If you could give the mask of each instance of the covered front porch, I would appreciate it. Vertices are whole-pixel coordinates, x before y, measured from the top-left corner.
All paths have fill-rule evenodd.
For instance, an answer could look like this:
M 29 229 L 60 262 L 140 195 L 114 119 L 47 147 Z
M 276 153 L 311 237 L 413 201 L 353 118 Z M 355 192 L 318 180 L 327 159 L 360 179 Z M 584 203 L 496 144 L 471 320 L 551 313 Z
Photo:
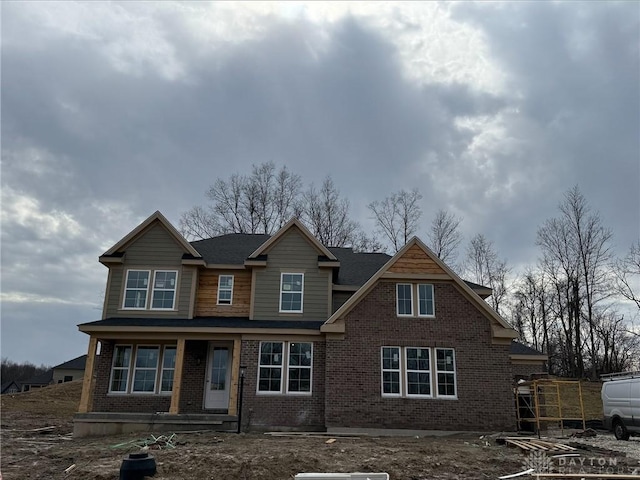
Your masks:
M 110 434 L 144 430 L 208 430 L 237 431 L 241 344 L 240 335 L 171 335 L 157 333 L 131 336 L 125 334 L 91 335 L 82 392 L 78 413 L 74 418 L 74 434 L 80 436 Z

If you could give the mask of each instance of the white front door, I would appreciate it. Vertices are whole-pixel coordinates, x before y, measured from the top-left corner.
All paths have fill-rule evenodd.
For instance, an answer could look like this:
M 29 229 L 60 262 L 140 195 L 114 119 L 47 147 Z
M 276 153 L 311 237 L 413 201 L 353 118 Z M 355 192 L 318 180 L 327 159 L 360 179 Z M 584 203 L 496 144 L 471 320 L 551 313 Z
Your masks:
M 230 388 L 231 354 L 232 344 L 217 342 L 210 342 L 209 346 L 207 362 L 207 372 L 205 384 L 205 392 L 204 409 L 215 409 L 228 410 Z

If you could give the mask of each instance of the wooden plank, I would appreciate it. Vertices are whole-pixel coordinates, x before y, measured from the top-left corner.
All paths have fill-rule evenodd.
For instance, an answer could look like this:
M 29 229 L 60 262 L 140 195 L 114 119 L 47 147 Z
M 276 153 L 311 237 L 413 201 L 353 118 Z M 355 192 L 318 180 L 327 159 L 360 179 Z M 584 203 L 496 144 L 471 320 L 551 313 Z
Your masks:
M 86 413 L 89 411 L 89 407 L 93 395 L 92 386 L 93 373 L 97 348 L 97 338 L 91 335 L 89 343 L 87 357 L 84 374 L 82 392 L 79 406 L 78 413 Z
M 530 450 L 535 450 L 538 448 L 532 447 L 530 447 L 529 444 L 523 441 L 517 440 L 507 440 L 506 444 L 511 444 L 516 446 L 523 450 L 529 451 Z
M 171 397 L 171 402 L 169 412 L 169 414 L 179 414 L 179 405 L 181 389 L 182 378 L 185 347 L 185 338 L 177 338 L 176 360 L 174 372 L 173 387 Z
M 233 345 L 232 357 L 230 390 L 228 410 L 228 415 L 235 416 L 238 412 L 238 392 L 240 364 L 241 344 L 241 339 L 235 339 Z

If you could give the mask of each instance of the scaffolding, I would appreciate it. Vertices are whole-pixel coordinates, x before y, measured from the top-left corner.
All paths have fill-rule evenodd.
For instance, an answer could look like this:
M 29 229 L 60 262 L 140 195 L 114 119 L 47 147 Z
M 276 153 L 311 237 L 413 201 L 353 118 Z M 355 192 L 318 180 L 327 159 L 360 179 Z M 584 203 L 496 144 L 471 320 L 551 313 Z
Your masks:
M 582 385 L 580 381 L 545 379 L 539 379 L 519 383 L 515 388 L 516 406 L 518 425 L 518 431 L 524 423 L 533 424 L 538 437 L 543 426 L 549 423 L 558 423 L 563 436 L 566 421 L 582 422 L 582 430 L 586 430 L 586 423 L 582 390 Z

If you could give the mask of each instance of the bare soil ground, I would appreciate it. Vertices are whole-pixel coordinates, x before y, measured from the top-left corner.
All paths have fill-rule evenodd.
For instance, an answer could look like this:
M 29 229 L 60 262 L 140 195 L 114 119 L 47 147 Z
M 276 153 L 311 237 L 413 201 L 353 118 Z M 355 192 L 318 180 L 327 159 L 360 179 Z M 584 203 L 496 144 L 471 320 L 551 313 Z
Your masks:
M 387 472 L 392 480 L 453 479 L 492 479 L 522 471 L 528 456 L 516 448 L 499 445 L 495 442 L 496 435 L 467 434 L 442 437 L 384 437 L 336 438 L 335 442 L 327 443 L 327 437 L 305 436 L 270 436 L 258 434 L 226 434 L 208 433 L 178 433 L 173 439 L 174 448 L 150 449 L 159 470 L 153 479 L 195 479 L 287 480 L 302 472 Z M 27 393 L 2 396 L 1 426 L 0 477 L 5 480 L 32 479 L 115 480 L 119 478 L 119 470 L 124 457 L 140 450 L 135 444 L 152 438 L 152 432 L 84 439 L 71 438 L 72 416 L 78 406 L 81 382 L 71 382 Z M 582 458 L 616 458 L 617 466 L 627 472 L 640 461 L 640 442 L 625 442 L 630 449 L 628 453 L 579 451 Z M 596 466 L 583 465 L 581 472 L 598 471 Z

